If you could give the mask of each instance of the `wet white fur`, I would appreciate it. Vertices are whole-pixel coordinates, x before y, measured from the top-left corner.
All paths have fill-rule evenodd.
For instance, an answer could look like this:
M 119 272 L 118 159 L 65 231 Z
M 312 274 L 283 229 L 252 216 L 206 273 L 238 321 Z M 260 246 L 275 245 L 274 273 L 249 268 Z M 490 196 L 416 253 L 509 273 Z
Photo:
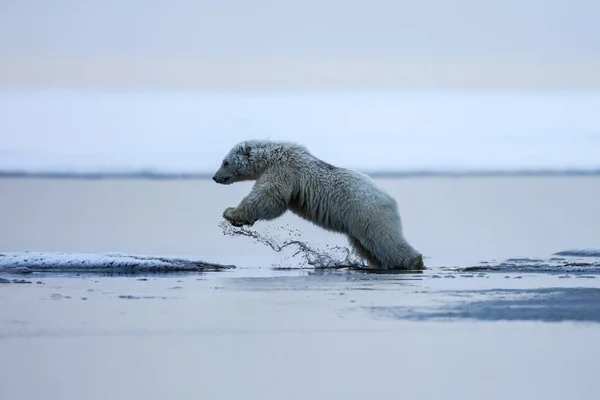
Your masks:
M 224 159 L 214 178 L 217 182 L 227 184 L 248 180 L 256 181 L 251 191 L 237 207 L 225 209 L 224 217 L 235 225 L 251 225 L 258 220 L 273 220 L 289 210 L 301 217 L 325 229 L 345 234 L 358 255 L 367 260 L 370 266 L 377 268 L 423 269 L 422 256 L 404 239 L 401 222 L 396 201 L 364 174 L 331 165 L 313 156 L 304 146 L 289 142 L 258 140 L 250 140 L 235 145 Z

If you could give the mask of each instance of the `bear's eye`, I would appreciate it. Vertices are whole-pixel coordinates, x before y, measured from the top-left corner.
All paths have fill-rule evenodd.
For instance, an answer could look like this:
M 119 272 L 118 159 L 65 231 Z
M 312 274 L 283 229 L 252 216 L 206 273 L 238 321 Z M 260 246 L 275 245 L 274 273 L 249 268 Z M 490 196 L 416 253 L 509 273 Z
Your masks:
M 225 167 L 229 165 L 229 161 L 225 160 L 223 162 L 223 166 L 225 166 Z

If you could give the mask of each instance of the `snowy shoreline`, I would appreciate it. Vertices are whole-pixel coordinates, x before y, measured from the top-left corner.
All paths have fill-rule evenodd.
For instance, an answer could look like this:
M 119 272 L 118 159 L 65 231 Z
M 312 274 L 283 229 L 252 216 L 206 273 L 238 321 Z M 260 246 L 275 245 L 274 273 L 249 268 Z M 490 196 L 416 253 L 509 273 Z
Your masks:
M 390 171 L 402 173 L 459 172 L 567 170 L 596 171 L 600 168 L 597 155 L 600 151 L 600 122 L 596 115 L 600 105 L 600 92 L 506 93 L 481 92 L 375 93 L 228 93 L 118 92 L 87 90 L 31 89 L 0 88 L 0 131 L 12 132 L 0 146 L 0 170 L 34 173 L 119 173 L 194 174 L 213 171 L 234 143 L 251 138 L 299 141 L 318 157 L 332 164 L 364 171 Z

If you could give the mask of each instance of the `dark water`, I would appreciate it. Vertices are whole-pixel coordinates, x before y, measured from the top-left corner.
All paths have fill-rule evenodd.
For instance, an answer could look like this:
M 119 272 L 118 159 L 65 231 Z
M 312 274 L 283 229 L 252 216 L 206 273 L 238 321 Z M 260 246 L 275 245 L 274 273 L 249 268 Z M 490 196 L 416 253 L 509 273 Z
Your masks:
M 538 289 L 497 289 L 474 291 L 451 291 L 444 293 L 449 296 L 458 295 L 465 297 L 466 301 L 455 304 L 438 307 L 422 308 L 413 308 L 398 306 L 388 306 L 368 307 L 364 308 L 374 315 L 381 317 L 419 321 L 454 321 L 459 320 L 502 321 L 583 322 L 600 322 L 600 288 L 569 288 L 557 287 Z

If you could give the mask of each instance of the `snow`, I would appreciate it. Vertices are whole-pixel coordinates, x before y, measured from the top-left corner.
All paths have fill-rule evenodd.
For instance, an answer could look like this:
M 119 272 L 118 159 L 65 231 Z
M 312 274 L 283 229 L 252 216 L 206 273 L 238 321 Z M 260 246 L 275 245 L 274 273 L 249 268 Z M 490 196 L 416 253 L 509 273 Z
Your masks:
M 0 170 L 7 171 L 96 173 L 152 171 L 162 173 L 213 173 L 233 143 L 250 138 L 264 138 L 292 140 L 305 144 L 317 155 L 334 164 L 369 171 L 471 171 L 600 170 L 600 93 L 475 93 L 441 92 L 384 93 L 247 93 L 135 92 L 46 89 L 16 89 L 0 88 Z
M 0 254 L 0 272 L 26 273 L 43 271 L 56 272 L 125 272 L 129 273 L 154 272 L 170 272 L 199 271 L 230 268 L 234 267 L 175 258 L 117 253 L 101 253 L 97 254 L 49 252 L 6 252 Z

